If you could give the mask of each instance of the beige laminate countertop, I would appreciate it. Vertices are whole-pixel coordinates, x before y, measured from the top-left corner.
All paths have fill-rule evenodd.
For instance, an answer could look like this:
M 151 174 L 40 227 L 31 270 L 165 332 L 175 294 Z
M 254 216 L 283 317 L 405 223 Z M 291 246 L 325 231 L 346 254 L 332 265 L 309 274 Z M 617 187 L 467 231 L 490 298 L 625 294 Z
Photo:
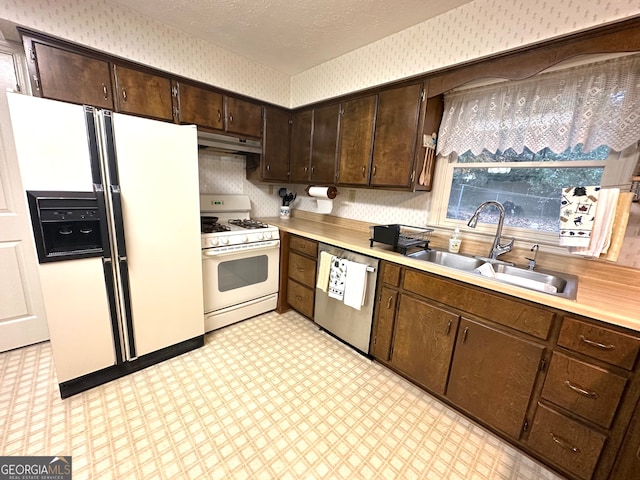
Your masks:
M 576 301 L 498 282 L 470 273 L 407 257 L 387 249 L 379 244 L 370 245 L 368 233 L 361 229 L 353 229 L 346 225 L 339 225 L 306 218 L 298 218 L 282 219 L 275 217 L 260 219 L 270 224 L 278 226 L 281 230 L 374 257 L 471 284 L 515 297 L 638 331 L 640 331 L 640 286 L 625 284 L 623 278 L 618 279 L 606 278 L 601 280 L 580 277 Z

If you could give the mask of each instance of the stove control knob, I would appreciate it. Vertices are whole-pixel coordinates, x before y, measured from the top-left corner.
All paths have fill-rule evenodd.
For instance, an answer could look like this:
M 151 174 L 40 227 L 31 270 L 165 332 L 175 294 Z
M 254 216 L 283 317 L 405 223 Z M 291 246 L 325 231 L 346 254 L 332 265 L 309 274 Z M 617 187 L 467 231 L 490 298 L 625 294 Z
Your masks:
M 220 242 L 224 245 L 230 244 L 229 243 L 229 239 L 225 237 L 220 240 Z
M 214 238 L 213 238 L 209 240 L 209 245 L 213 247 L 217 246 L 218 244 L 218 240 Z
M 257 239 L 261 241 L 262 240 L 264 239 L 264 235 L 262 233 L 258 233 L 257 235 Z
M 268 240 L 269 238 L 270 240 L 272 236 L 271 232 L 265 232 L 264 237 L 264 238 Z
M 243 243 L 247 243 L 249 240 L 248 235 L 247 237 L 246 235 L 242 237 L 241 240 Z

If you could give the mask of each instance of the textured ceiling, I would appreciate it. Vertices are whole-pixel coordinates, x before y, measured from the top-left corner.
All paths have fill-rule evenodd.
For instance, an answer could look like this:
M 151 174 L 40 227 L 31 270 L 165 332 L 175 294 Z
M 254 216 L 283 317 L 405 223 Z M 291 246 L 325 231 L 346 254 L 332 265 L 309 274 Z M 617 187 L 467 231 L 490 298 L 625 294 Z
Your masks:
M 150 18 L 286 74 L 293 75 L 329 60 L 470 2 L 472 0 L 108 0 L 121 4 Z

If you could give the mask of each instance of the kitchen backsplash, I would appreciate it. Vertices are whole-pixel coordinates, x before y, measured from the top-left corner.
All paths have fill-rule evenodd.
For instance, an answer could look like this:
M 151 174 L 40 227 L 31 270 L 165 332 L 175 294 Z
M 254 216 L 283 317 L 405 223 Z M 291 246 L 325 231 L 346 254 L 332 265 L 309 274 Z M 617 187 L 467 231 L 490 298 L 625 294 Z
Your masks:
M 331 215 L 372 223 L 400 223 L 417 226 L 427 225 L 430 197 L 430 193 L 414 193 L 359 189 L 339 188 L 340 194 L 335 198 Z M 242 156 L 213 153 L 202 150 L 199 155 L 200 193 L 246 194 L 250 197 L 252 204 L 252 215 L 256 217 L 272 217 L 279 215 L 280 198 L 277 192 L 282 185 L 255 185 L 245 179 L 245 160 Z M 312 212 L 316 211 L 317 204 L 315 199 L 306 196 L 305 185 L 286 185 L 289 191 L 296 192 L 298 196 L 293 205 L 293 209 L 299 209 Z

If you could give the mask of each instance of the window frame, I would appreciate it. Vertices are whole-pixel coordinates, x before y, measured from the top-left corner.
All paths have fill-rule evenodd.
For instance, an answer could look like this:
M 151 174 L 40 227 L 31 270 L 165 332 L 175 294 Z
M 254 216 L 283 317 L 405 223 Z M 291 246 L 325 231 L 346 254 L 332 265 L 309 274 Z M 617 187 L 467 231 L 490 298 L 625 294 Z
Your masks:
M 602 178 L 610 181 L 601 182 L 609 187 L 624 183 L 624 179 L 620 179 L 620 172 L 629 170 L 631 163 L 637 162 L 637 155 L 623 155 L 619 152 L 611 151 L 606 160 L 549 161 L 539 162 L 491 162 L 459 163 L 455 161 L 450 161 L 450 157 L 438 156 L 436 162 L 433 194 L 429 216 L 431 225 L 453 231 L 457 226 L 463 233 L 485 235 L 495 235 L 496 225 L 482 222 L 482 216 L 475 229 L 467 226 L 467 221 L 446 218 L 452 188 L 453 174 L 455 168 L 523 168 L 583 168 L 587 167 L 600 168 L 605 167 Z M 530 229 L 504 225 L 502 237 L 512 237 L 519 241 L 542 244 L 553 247 L 557 247 L 561 252 L 567 250 L 559 246 L 559 233 Z M 612 185 L 611 181 L 618 182 Z

